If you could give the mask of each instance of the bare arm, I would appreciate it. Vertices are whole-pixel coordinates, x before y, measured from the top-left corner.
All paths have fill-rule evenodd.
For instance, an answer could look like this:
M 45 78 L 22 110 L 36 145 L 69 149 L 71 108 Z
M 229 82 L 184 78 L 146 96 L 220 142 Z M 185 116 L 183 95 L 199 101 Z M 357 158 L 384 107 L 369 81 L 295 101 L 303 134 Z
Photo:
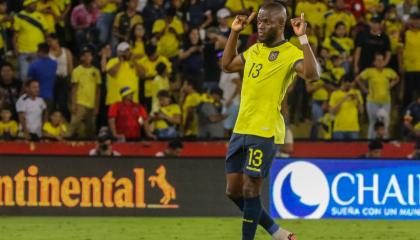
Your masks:
M 390 85 L 390 89 L 391 89 L 397 85 L 400 81 L 400 78 L 397 74 L 396 78 L 391 81 Z
M 354 54 L 354 73 L 357 74 L 359 73 L 359 64 L 361 53 L 361 47 L 357 47 Z
M 243 70 L 245 64 L 241 58 L 241 57 L 237 52 L 237 45 L 240 32 L 255 18 L 256 14 L 254 11 L 249 17 L 244 15 L 240 15 L 236 16 L 231 28 L 231 32 L 225 47 L 222 59 L 222 70 L 225 72 L 237 72 Z
M 109 118 L 109 120 L 108 121 L 111 132 L 114 135 L 112 136 L 118 137 L 119 135 L 117 133 L 116 129 L 115 118 Z
M 72 85 L 71 94 L 71 110 L 74 114 L 76 111 L 77 105 L 76 107 L 77 101 L 77 94 L 78 84 L 76 83 Z
M 355 80 L 355 81 L 362 91 L 362 92 L 366 94 L 368 93 L 368 89 L 366 87 L 364 83 L 363 85 L 362 79 L 360 75 L 358 75 Z
M 67 49 L 65 49 L 65 50 L 67 54 L 67 61 L 68 73 L 71 73 L 72 72 L 74 68 L 73 57 L 72 53 Z
M 18 114 L 19 122 L 21 123 L 23 134 L 24 132 L 24 137 L 27 138 L 29 137 L 29 132 L 27 127 L 25 113 L 23 112 L 19 112 Z
M 99 112 L 100 98 L 101 94 L 101 90 L 100 85 L 97 85 L 96 92 L 95 105 L 94 112 L 96 116 Z
M 299 76 L 307 81 L 311 81 L 319 79 L 320 75 L 317 61 L 315 56 L 309 43 L 309 42 L 302 44 L 302 49 L 304 57 L 303 62 L 298 62 L 295 67 L 295 71 L 297 72 Z M 306 28 L 307 24 L 305 22 L 304 18 L 304 14 L 302 13 L 300 18 L 291 19 L 291 23 L 295 34 L 299 37 L 306 35 Z

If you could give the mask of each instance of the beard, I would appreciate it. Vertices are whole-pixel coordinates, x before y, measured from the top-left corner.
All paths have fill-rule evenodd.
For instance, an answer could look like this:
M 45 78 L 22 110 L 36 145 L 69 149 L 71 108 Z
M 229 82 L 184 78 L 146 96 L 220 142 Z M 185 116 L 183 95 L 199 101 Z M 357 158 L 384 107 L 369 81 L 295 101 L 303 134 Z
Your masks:
M 258 38 L 259 42 L 263 43 L 267 45 L 272 45 L 275 41 L 277 37 L 276 32 L 277 34 L 277 30 L 276 29 L 272 29 L 270 30 L 269 30 L 265 36 L 259 37 Z

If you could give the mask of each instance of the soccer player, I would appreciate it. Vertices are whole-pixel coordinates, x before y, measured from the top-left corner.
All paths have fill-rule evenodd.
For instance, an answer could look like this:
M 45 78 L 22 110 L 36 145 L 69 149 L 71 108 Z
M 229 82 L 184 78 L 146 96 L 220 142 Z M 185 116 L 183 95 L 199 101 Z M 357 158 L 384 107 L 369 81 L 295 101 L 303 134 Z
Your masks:
M 260 199 L 260 192 L 263 180 L 267 176 L 278 145 L 284 143 L 285 135 L 285 124 L 280 112 L 280 106 L 288 88 L 297 74 L 306 80 L 311 81 L 319 78 L 319 74 L 316 60 L 305 33 L 306 27 L 303 13 L 300 18 L 291 19 L 292 27 L 302 46 L 302 51 L 285 40 L 284 33 L 287 18 L 286 7 L 279 1 L 265 4 L 258 12 L 258 37 L 260 41 L 241 54 L 237 54 L 236 48 L 240 32 L 249 25 L 257 13 L 252 13 L 249 17 L 242 15 L 237 16 L 232 24 L 231 31 L 222 59 L 222 67 L 225 72 L 232 72 L 243 71 L 244 76 L 239 114 L 230 142 L 226 162 L 227 187 L 226 194 L 243 212 L 242 240 L 249 240 L 254 239 L 258 223 L 276 240 L 295 240 L 296 236 L 288 231 L 280 228 L 262 207 Z

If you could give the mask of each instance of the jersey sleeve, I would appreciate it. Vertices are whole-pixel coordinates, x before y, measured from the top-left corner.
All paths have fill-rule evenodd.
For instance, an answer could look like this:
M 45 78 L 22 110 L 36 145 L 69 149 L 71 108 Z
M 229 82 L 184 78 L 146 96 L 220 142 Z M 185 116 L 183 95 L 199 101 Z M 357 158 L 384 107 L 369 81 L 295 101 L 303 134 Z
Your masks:
M 337 95 L 333 92 L 331 96 L 329 101 L 329 105 L 330 107 L 334 107 L 337 103 L 337 97 L 336 97 Z
M 106 67 L 106 71 L 109 71 L 113 66 L 114 68 L 115 63 L 116 65 L 118 61 L 118 58 L 112 58 L 114 59 L 110 59 L 107 64 Z
M 369 79 L 369 71 L 370 73 L 369 69 L 367 69 L 363 71 L 360 75 L 360 76 L 362 80 L 366 80 Z
M 26 109 L 25 106 L 23 99 L 24 98 L 21 98 L 17 101 L 16 106 L 16 111 L 19 112 L 25 112 Z
M 165 25 L 166 25 L 164 20 L 158 20 L 153 24 L 152 33 L 158 33 L 164 30 L 165 29 Z
M 292 55 L 291 53 L 290 60 L 292 64 L 293 70 L 299 62 L 303 61 L 304 55 L 303 57 L 303 52 L 299 49 L 297 47 Z

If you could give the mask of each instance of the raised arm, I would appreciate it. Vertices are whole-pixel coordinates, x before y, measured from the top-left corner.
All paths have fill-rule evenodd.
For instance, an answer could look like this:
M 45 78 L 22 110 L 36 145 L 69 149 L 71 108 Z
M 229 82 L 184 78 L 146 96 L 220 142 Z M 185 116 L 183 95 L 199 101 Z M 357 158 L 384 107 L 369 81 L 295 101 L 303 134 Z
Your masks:
M 301 44 L 304 57 L 303 62 L 298 62 L 295 67 L 295 71 L 297 72 L 299 76 L 307 81 L 311 81 L 316 80 L 320 78 L 318 63 L 309 43 L 308 39 L 306 35 L 306 27 L 307 25 L 304 19 L 304 14 L 303 12 L 299 18 L 291 19 L 291 24 L 295 33 L 298 37 Z
M 226 45 L 224 51 L 222 59 L 222 70 L 225 72 L 237 72 L 243 70 L 245 64 L 241 57 L 237 52 L 237 46 L 238 38 L 240 33 L 247 25 L 251 23 L 254 18 L 255 18 L 256 14 L 254 11 L 249 17 L 242 15 L 238 15 L 233 22 L 231 28 L 231 32 Z

